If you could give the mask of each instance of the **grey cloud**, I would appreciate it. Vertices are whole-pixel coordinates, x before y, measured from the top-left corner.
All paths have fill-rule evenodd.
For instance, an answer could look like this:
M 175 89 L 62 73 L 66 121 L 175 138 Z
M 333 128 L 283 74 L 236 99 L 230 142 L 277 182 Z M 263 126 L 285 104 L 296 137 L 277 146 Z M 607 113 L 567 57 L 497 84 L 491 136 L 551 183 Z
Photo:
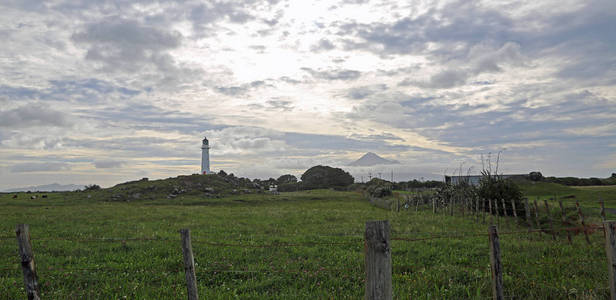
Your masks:
M 315 78 L 327 80 L 340 80 L 347 81 L 354 80 L 358 79 L 361 75 L 360 71 L 352 70 L 338 70 L 320 71 L 314 70 L 310 68 L 305 67 L 301 69 L 309 73 Z
M 272 109 L 277 110 L 285 111 L 289 111 L 293 110 L 294 106 L 293 106 L 291 101 L 277 99 L 275 100 L 269 100 L 266 102 Z
M 126 98 L 135 96 L 141 93 L 141 91 L 128 88 L 116 85 L 110 82 L 93 78 L 85 79 L 54 79 L 48 81 L 49 86 L 37 89 L 25 87 L 0 86 L 0 96 L 4 96 L 13 100 L 27 100 L 31 99 L 44 100 L 73 101 L 88 102 L 90 103 L 105 100 L 112 98 Z
M 177 131 L 182 133 L 193 134 L 204 130 L 225 127 L 212 124 L 207 116 L 182 112 L 174 110 L 165 109 L 157 106 L 133 102 L 122 105 L 114 105 L 98 109 L 76 110 L 81 116 L 101 122 L 101 127 L 153 130 L 167 132 Z
M 245 86 L 231 86 L 227 87 L 215 87 L 215 90 L 219 93 L 229 96 L 236 96 L 245 94 L 248 92 L 249 88 Z
M 13 165 L 10 170 L 17 173 L 41 172 L 49 172 L 66 171 L 71 169 L 70 165 L 66 163 L 62 163 L 58 162 L 58 163 L 49 162 L 47 163 L 22 163 Z
M 95 23 L 87 24 L 83 30 L 73 34 L 72 39 L 77 43 L 89 46 L 85 59 L 102 63 L 105 71 L 114 72 L 119 70 L 131 72 L 136 72 L 148 66 L 154 67 L 160 71 L 169 71 L 175 68 L 175 63 L 173 59 L 166 51 L 179 47 L 182 39 L 181 33 L 146 25 L 134 20 L 128 20 L 120 18 L 107 18 Z
M 361 140 L 335 135 L 329 135 L 309 134 L 289 132 L 284 134 L 284 141 L 288 144 L 295 147 L 303 149 L 319 149 L 323 151 L 341 150 L 348 151 L 374 151 L 378 150 L 389 151 L 400 151 L 408 149 L 409 146 L 405 145 L 392 145 L 388 143 L 383 143 L 379 141 L 369 141 Z
M 364 99 L 377 93 L 383 91 L 387 89 L 387 85 L 383 84 L 378 84 L 376 85 L 372 85 L 356 87 L 349 89 L 346 96 L 351 99 L 358 100 Z
M 392 23 L 359 24 L 352 22 L 339 27 L 341 36 L 355 35 L 359 40 L 346 39 L 346 49 L 364 49 L 381 55 L 386 54 L 405 54 L 422 52 L 427 49 L 427 42 L 452 43 L 463 42 L 468 46 L 486 40 L 496 39 L 501 40 L 510 40 L 513 24 L 512 20 L 495 10 L 481 8 L 473 2 L 459 1 L 447 5 L 440 9 L 431 9 L 421 15 L 414 17 L 404 17 Z
M 190 14 L 190 19 L 193 23 L 193 27 L 198 30 L 201 31 L 205 30 L 209 24 L 213 23 L 221 19 L 226 19 L 234 23 L 244 23 L 255 18 L 246 11 L 245 3 L 240 3 L 217 1 L 218 2 L 213 2 L 202 4 L 193 8 Z
M 404 141 L 403 139 L 393 134 L 385 132 L 381 134 L 367 135 L 352 134 L 350 137 L 354 139 L 365 140 L 377 141 L 381 142 L 390 141 Z
M 72 125 L 72 123 L 64 113 L 52 109 L 47 106 L 36 103 L 32 104 L 26 105 L 13 109 L 0 111 L 0 127 L 11 128 L 22 128 L 38 126 L 44 126 L 67 127 Z
M 25 87 L 20 87 L 4 85 L 0 85 L 0 96 L 6 97 L 7 99 L 12 100 L 32 99 L 38 96 L 41 93 L 36 89 Z
M 103 168 L 101 169 L 108 168 L 117 168 L 122 166 L 126 164 L 126 163 L 122 161 L 112 160 L 98 160 L 93 162 L 95 168 Z
M 336 48 L 334 44 L 329 40 L 325 38 L 323 38 L 316 44 L 311 47 L 311 50 L 315 52 L 320 52 L 332 50 Z
M 229 96 L 240 96 L 246 94 L 250 91 L 261 87 L 270 86 L 266 81 L 259 80 L 255 81 L 236 86 L 219 86 L 214 88 L 217 92 Z
M 469 73 L 463 70 L 450 69 L 436 74 L 430 77 L 429 83 L 423 85 L 427 87 L 436 88 L 450 88 L 458 85 L 462 85 L 466 83 Z

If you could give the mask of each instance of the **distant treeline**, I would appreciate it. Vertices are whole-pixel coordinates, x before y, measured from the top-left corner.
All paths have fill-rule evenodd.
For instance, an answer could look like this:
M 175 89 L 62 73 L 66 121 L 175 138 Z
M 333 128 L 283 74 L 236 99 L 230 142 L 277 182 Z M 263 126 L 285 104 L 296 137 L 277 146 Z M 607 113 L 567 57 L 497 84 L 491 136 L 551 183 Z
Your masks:
M 555 183 L 570 186 L 588 186 L 611 185 L 616 185 L 616 173 L 609 178 L 598 178 L 594 177 L 588 178 L 566 177 L 544 177 L 541 181 Z
M 437 188 L 441 187 L 445 185 L 445 182 L 441 181 L 432 180 L 424 181 L 419 181 L 415 179 L 413 180 L 404 182 L 404 181 L 394 183 L 392 187 L 396 190 L 405 190 L 421 188 Z

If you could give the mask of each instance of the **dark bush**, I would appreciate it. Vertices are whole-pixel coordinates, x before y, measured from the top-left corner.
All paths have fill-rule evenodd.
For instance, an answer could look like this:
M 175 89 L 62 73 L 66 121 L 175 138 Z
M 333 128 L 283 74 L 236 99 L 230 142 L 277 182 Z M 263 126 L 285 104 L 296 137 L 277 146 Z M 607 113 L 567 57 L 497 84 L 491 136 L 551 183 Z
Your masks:
M 353 183 L 354 183 L 354 178 L 347 172 L 339 168 L 334 168 L 327 166 L 320 166 L 315 166 L 309 169 L 301 176 L 302 184 L 304 189 L 332 188 L 339 187 L 345 187 Z
M 377 178 L 374 178 L 366 183 L 366 187 L 365 191 L 372 197 L 380 198 L 390 196 L 392 195 L 393 186 L 391 182 Z
M 297 181 L 298 181 L 296 176 L 290 174 L 286 174 L 281 176 L 277 179 L 277 184 L 279 185 L 291 183 L 297 183 Z
M 100 186 L 96 184 L 91 184 L 93 185 L 87 185 L 84 187 L 84 191 L 91 191 L 100 190 L 101 188 Z
M 484 202 L 484 206 L 487 210 L 489 207 L 488 201 L 497 201 L 498 207 L 498 211 L 502 216 L 502 199 L 505 200 L 508 215 L 513 215 L 512 202 L 515 202 L 516 211 L 518 216 L 524 216 L 524 209 L 523 194 L 519 186 L 513 181 L 509 179 L 504 179 L 496 175 L 492 175 L 487 172 L 483 172 L 483 176 L 480 180 L 480 184 L 477 190 L 477 194 Z
M 298 182 L 294 183 L 287 183 L 279 184 L 278 187 L 278 191 L 281 192 L 290 192 L 297 191 L 301 189 L 301 182 Z
M 529 175 L 529 179 L 532 181 L 541 181 L 543 178 L 543 176 L 541 172 L 536 171 L 534 172 L 530 172 Z

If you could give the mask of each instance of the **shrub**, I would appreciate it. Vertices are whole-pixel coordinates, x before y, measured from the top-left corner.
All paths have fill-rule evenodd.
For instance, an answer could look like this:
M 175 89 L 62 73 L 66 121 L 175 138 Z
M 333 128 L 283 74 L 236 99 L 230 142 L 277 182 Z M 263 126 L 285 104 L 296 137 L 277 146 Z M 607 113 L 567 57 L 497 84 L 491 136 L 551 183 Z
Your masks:
M 366 183 L 366 192 L 372 197 L 380 198 L 384 197 L 391 196 L 393 187 L 392 183 L 378 178 L 374 178 Z
M 529 175 L 529 179 L 532 181 L 541 181 L 543 178 L 543 176 L 541 172 L 540 172 L 534 171 L 536 172 L 530 172 Z
M 92 185 L 87 185 L 84 187 L 84 191 L 92 191 L 99 190 L 102 188 L 99 185 L 95 184 L 90 184 Z
M 339 168 L 334 168 L 327 166 L 315 166 L 309 169 L 301 176 L 302 184 L 303 188 L 307 189 L 330 188 L 341 187 L 345 187 L 353 183 L 354 183 L 354 178 L 347 172 Z
M 477 189 L 477 194 L 484 202 L 484 206 L 487 210 L 489 206 L 488 201 L 493 200 L 498 201 L 499 209 L 497 210 L 500 214 L 502 210 L 501 198 L 505 200 L 508 215 L 513 215 L 512 202 L 514 202 L 518 216 L 524 216 L 523 210 L 524 211 L 523 195 L 519 186 L 509 179 L 504 179 L 496 175 L 492 175 L 488 172 L 484 171 L 478 188 Z
M 297 183 L 287 183 L 279 184 L 278 187 L 278 191 L 281 192 L 290 192 L 297 191 L 301 189 L 301 183 L 299 182 L 295 182 Z
M 281 185 L 291 183 L 297 183 L 297 177 L 293 175 L 289 174 L 286 174 L 281 176 L 276 180 L 278 185 Z

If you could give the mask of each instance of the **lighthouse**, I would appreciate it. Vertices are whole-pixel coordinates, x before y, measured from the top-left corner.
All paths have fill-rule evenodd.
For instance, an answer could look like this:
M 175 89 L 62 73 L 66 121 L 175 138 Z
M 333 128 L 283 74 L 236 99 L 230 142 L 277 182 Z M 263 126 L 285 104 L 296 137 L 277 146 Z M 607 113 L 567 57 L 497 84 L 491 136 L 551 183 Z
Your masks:
M 211 173 L 210 169 L 209 154 L 209 148 L 210 150 L 208 138 L 204 137 L 201 148 L 202 150 L 201 174 L 207 174 Z

